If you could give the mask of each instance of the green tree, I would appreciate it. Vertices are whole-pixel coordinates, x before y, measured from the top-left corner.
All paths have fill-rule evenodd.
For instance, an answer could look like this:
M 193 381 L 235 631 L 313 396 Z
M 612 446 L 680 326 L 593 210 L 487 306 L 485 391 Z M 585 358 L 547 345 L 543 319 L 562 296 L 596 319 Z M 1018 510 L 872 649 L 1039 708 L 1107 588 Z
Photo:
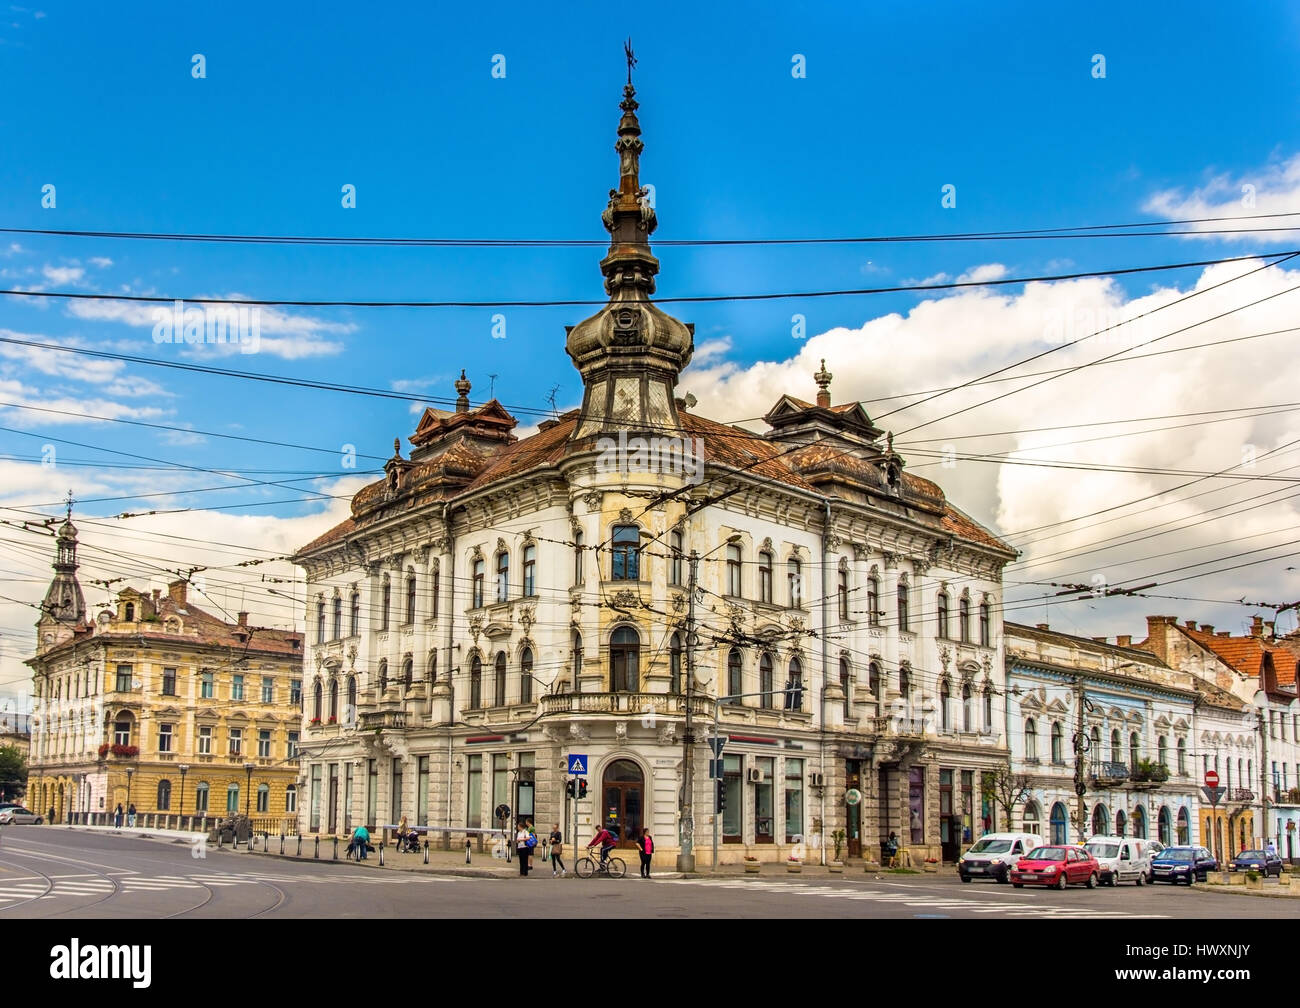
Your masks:
M 26 791 L 28 774 L 27 762 L 22 752 L 18 747 L 10 745 L 0 745 L 0 793 L 15 799 Z

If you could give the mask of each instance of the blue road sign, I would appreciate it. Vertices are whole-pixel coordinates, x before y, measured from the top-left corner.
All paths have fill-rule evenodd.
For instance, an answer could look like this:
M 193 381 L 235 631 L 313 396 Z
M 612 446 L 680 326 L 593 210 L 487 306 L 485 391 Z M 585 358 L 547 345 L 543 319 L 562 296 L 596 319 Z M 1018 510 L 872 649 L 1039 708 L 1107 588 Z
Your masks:
M 568 754 L 568 774 L 576 776 L 584 776 L 587 772 L 588 759 L 586 754 Z
M 709 736 L 708 741 L 716 758 L 721 756 L 725 745 L 728 740 L 728 736 Z

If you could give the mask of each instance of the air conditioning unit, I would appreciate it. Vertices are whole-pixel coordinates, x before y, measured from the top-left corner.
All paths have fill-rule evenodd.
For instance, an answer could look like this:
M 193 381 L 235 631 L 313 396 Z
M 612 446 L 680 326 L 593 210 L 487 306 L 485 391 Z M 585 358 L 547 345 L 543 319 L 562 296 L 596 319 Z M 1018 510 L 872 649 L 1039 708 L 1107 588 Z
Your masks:
M 760 783 L 763 779 L 763 772 L 760 768 L 752 767 L 748 769 L 747 776 L 747 780 L 751 783 Z
M 811 787 L 824 787 L 825 783 L 824 774 L 819 772 L 812 772 L 809 777 Z

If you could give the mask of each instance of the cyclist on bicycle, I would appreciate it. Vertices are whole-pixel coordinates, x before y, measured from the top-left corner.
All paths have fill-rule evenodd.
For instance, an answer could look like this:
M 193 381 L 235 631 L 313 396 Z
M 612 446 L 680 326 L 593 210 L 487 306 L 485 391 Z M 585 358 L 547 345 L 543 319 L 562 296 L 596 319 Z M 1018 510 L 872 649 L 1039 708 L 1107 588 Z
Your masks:
M 598 843 L 600 847 L 600 866 L 602 870 L 606 868 L 609 853 L 616 845 L 616 838 L 607 829 L 602 826 L 591 842 L 586 846 L 589 853 Z

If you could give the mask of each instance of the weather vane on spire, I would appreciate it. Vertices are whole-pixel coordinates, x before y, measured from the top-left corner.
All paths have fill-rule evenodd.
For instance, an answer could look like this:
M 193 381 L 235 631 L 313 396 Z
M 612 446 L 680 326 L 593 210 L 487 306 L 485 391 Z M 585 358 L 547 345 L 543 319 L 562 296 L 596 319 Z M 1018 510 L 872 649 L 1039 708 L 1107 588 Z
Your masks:
M 69 489 L 66 499 L 67 509 L 67 518 L 70 519 L 74 503 L 74 498 L 72 490 Z
M 628 85 L 632 86 L 632 71 L 638 62 L 634 55 L 630 37 L 626 41 L 624 46 L 628 69 Z

